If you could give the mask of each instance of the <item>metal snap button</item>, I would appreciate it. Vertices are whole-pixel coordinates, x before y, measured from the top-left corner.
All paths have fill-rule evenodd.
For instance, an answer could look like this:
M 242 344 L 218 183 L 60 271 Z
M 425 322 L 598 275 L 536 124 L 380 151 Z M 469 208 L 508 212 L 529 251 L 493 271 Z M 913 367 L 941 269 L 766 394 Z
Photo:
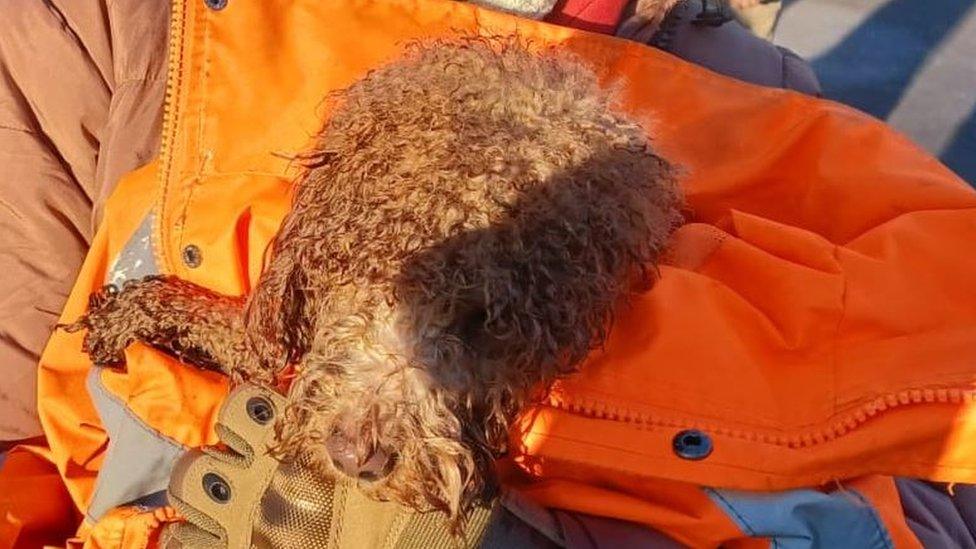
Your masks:
M 184 247 L 182 251 L 182 259 L 185 265 L 190 268 L 196 268 L 200 266 L 202 262 L 202 254 L 200 250 L 196 245 L 191 244 Z
M 274 418 L 275 413 L 273 407 L 269 401 L 262 397 L 251 397 L 246 404 L 246 409 L 249 417 L 258 424 L 265 425 Z
M 206 473 L 203 477 L 202 482 L 205 493 L 214 501 L 221 504 L 227 503 L 231 498 L 231 489 L 226 480 L 216 473 Z
M 685 430 L 676 434 L 672 443 L 674 452 L 681 458 L 689 460 L 700 460 L 705 458 L 712 453 L 713 447 L 711 438 L 703 432 L 698 430 Z
M 228 5 L 228 0 L 205 0 L 205 4 L 211 9 L 217 11 L 224 9 Z

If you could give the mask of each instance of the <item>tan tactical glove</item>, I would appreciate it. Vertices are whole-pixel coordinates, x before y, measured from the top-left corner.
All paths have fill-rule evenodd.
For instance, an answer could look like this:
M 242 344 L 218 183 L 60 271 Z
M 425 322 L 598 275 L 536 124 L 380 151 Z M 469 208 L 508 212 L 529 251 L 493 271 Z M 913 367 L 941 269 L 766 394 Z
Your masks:
M 179 460 L 172 475 L 169 488 L 169 501 L 187 520 L 165 527 L 160 544 L 164 549 L 283 548 L 363 548 L 369 547 L 430 549 L 478 546 L 484 534 L 493 510 L 480 508 L 472 516 L 462 537 L 452 537 L 446 515 L 439 513 L 417 513 L 393 503 L 371 501 L 359 493 L 353 480 L 334 482 L 321 478 L 300 462 L 280 462 L 267 451 L 274 438 L 274 423 L 284 410 L 284 398 L 273 392 L 251 385 L 244 385 L 229 395 L 220 411 L 216 431 L 226 448 L 213 447 L 190 451 Z

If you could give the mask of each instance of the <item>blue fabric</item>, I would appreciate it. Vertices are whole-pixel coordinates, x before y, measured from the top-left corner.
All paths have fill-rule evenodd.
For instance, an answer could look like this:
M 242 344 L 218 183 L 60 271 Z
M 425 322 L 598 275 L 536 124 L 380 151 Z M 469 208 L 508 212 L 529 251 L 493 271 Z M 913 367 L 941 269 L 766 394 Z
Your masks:
M 780 492 L 748 492 L 705 488 L 706 492 L 730 517 L 744 532 L 753 537 L 769 538 L 774 548 L 783 549 L 818 548 L 890 548 L 894 545 L 883 523 L 872 506 L 856 491 L 848 489 L 827 493 L 810 490 L 796 490 Z

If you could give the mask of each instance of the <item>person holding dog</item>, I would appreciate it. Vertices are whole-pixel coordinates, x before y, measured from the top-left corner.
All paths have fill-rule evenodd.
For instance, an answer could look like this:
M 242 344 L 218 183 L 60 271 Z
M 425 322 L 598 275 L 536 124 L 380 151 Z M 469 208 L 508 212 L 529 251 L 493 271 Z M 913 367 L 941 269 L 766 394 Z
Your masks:
M 0 42 L 4 71 L 3 131 L 15 181 L 30 181 L 52 172 L 113 182 L 76 197 L 51 194 L 27 204 L 71 213 L 42 219 L 85 236 L 85 199 L 100 203 L 98 228 L 60 318 L 64 324 L 121 306 L 140 285 L 176 280 L 211 305 L 185 309 L 212 316 L 102 345 L 92 335 L 96 320 L 54 334 L 39 362 L 38 405 L 46 441 L 9 450 L 0 471 L 0 538 L 6 543 L 105 546 L 228 546 L 231 534 L 272 546 L 302 545 L 291 535 L 323 535 L 330 543 L 449 544 L 456 533 L 475 543 L 542 546 L 711 546 L 762 542 L 889 547 L 964 541 L 974 455 L 971 439 L 975 301 L 965 287 L 976 272 L 964 252 L 973 234 L 976 197 L 957 177 L 882 124 L 815 97 L 738 82 L 643 45 L 439 0 L 271 3 L 177 0 L 169 4 L 46 4 L 12 13 Z M 493 450 L 492 486 L 463 523 L 448 523 L 449 509 L 420 513 L 421 501 L 380 502 L 362 496 L 370 482 L 387 478 L 399 447 L 373 447 L 355 428 L 333 430 L 313 448 L 354 480 L 340 482 L 299 458 L 278 461 L 282 429 L 303 425 L 301 411 L 322 411 L 287 400 L 297 379 L 314 395 L 327 388 L 302 374 L 312 333 L 305 306 L 338 301 L 304 299 L 317 286 L 293 266 L 317 255 L 271 244 L 278 238 L 317 247 L 304 222 L 283 222 L 294 206 L 293 185 L 305 173 L 340 174 L 360 183 L 461 158 L 468 160 L 471 180 L 582 181 L 584 191 L 651 172 L 680 185 L 682 220 L 653 264 L 619 271 L 638 277 L 581 363 L 521 403 L 506 432 L 436 414 L 440 422 L 465 427 L 415 439 L 441 449 L 458 433 Z M 349 122 L 322 150 L 309 150 L 309 138 L 341 113 L 341 90 L 370 88 L 377 71 L 404 61 L 410 44 L 457 43 L 460 33 L 484 38 L 518 35 L 540 59 L 499 102 L 505 141 L 463 153 L 439 147 L 408 155 L 410 142 L 349 165 L 357 144 L 397 134 L 383 125 L 390 99 Z M 479 332 L 494 318 L 513 318 L 503 305 L 483 312 L 475 294 L 400 291 L 392 299 L 463 297 L 444 309 L 461 320 L 430 332 L 444 345 L 464 341 L 487 357 L 504 356 L 506 331 Z M 600 156 L 581 150 L 588 142 L 519 122 L 520 115 L 547 127 L 532 98 L 550 75 L 571 98 L 564 109 L 604 107 L 609 111 L 575 128 L 564 110 L 552 118 L 577 132 L 615 136 Z M 18 44 L 28 30 L 74 53 L 78 67 L 32 76 Z M 282 310 L 240 345 L 208 347 L 193 340 L 222 328 L 240 334 L 237 313 Z M 482 225 L 422 249 L 446 252 L 430 264 L 465 265 L 464 241 L 491 242 Z M 566 346 L 549 344 L 527 314 L 505 325 L 558 360 Z M 576 73 L 547 69 L 547 50 L 574 57 L 595 87 L 566 87 Z M 156 328 L 177 311 L 177 294 L 129 311 Z M 569 258 L 599 247 L 576 246 L 551 207 L 532 228 L 566 239 Z M 635 215 L 599 217 L 602 227 L 639 219 L 642 206 L 672 204 L 643 194 L 619 206 Z M 261 285 L 268 307 L 240 308 L 265 272 L 282 284 Z M 476 476 L 446 472 L 424 476 L 458 490 Z M 150 25 L 89 33 L 119 14 Z M 492 163 L 497 150 L 532 152 L 533 162 Z M 59 96 L 54 77 L 88 87 L 89 94 Z M 9 201 L 12 226 L 29 226 L 27 206 Z M 503 386 L 498 397 L 471 396 L 472 407 L 507 403 Z M 456 123 L 426 131 L 477 130 L 454 110 Z M 432 284 L 443 270 L 421 268 L 412 280 Z M 273 379 L 248 374 L 247 364 L 272 365 Z M 551 305 L 529 293 L 511 307 Z M 570 171 L 539 167 L 578 157 Z M 393 341 L 416 332 L 392 330 L 376 341 Z M 567 262 L 532 271 L 540 281 Z M 437 95 L 409 123 L 438 109 Z M 358 243 L 337 243 L 336 254 L 353 254 Z M 458 379 L 441 376 L 437 388 L 449 392 Z M 547 314 L 546 327 L 574 326 Z M 112 351 L 105 365 L 92 364 L 102 349 Z M 486 227 L 507 227 L 503 211 Z M 469 75 L 455 90 L 482 85 Z M 516 213 L 526 202 L 497 202 Z M 213 369 L 229 363 L 233 380 Z M 608 251 L 595 265 L 615 265 Z M 366 268 L 363 281 L 383 278 Z M 158 48 L 169 38 L 165 64 Z

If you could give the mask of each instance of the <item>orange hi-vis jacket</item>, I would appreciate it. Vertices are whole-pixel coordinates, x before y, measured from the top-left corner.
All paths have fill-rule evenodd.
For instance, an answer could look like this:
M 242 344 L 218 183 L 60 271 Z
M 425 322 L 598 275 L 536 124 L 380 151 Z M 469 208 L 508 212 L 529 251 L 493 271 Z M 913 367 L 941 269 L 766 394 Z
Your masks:
M 412 41 L 459 34 L 522 35 L 533 43 L 570 49 L 619 91 L 620 109 L 645 122 L 660 152 L 680 167 L 690 210 L 689 223 L 677 232 L 659 283 L 620 314 L 606 347 L 595 352 L 579 374 L 556 384 L 547 400 L 526 411 L 513 436 L 515 447 L 505 482 L 544 506 L 643 523 L 687 545 L 848 541 L 862 547 L 918 546 L 903 517 L 892 477 L 900 476 L 976 484 L 976 193 L 944 167 L 881 123 L 831 102 L 732 81 L 642 45 L 511 17 L 444 0 L 233 0 L 228 3 L 173 0 L 168 86 L 160 157 L 120 182 L 62 317 L 71 322 L 84 312 L 89 294 L 108 282 L 153 272 L 170 273 L 227 294 L 247 294 L 259 276 L 267 246 L 288 208 L 295 169 L 287 158 L 303 150 L 324 122 L 324 97 L 395 57 Z M 75 544 L 97 547 L 152 547 L 159 524 L 174 518 L 159 499 L 173 459 L 185 448 L 217 442 L 211 427 L 228 385 L 220 375 L 187 367 L 144 345 L 128 349 L 126 369 L 94 369 L 81 349 L 82 334 L 56 332 L 39 369 L 39 407 L 50 448 L 22 447 L 10 453 L 0 472 L 0 547 L 43 529 L 77 530 Z

